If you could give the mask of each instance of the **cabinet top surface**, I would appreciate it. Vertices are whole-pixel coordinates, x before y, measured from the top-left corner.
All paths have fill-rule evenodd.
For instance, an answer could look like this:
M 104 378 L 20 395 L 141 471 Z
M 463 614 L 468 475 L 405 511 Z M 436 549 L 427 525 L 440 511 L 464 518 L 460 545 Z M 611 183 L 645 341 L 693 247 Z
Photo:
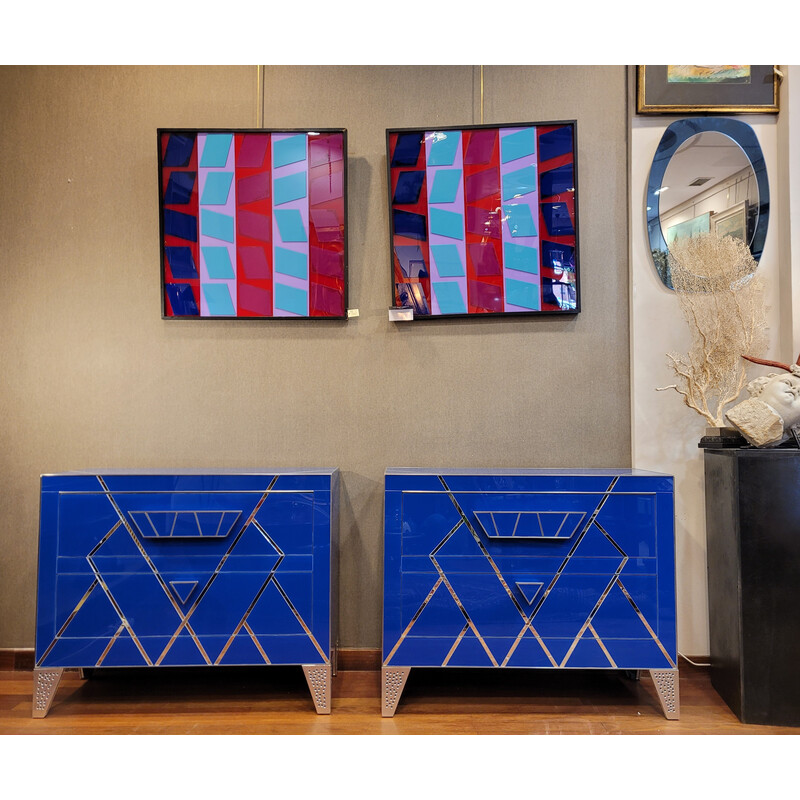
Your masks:
M 86 470 L 51 473 L 43 473 L 40 477 L 98 476 L 170 476 L 259 475 L 331 475 L 338 472 L 338 468 L 322 467 L 318 468 L 254 468 L 250 469 L 228 468 L 219 469 L 209 468 L 144 469 L 112 469 Z
M 461 468 L 455 469 L 437 468 L 390 467 L 384 472 L 388 476 L 416 476 L 431 475 L 454 476 L 530 476 L 534 477 L 565 476 L 581 476 L 596 477 L 603 476 L 636 477 L 673 477 L 664 473 L 628 468 L 608 468 L 604 469 L 580 468 L 499 468 L 495 469 L 477 468 Z

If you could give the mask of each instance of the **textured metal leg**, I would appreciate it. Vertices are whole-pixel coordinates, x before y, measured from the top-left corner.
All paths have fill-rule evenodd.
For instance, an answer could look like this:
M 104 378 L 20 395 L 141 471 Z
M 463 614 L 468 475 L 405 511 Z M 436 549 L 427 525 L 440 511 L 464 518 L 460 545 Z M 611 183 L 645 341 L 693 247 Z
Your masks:
M 679 680 L 678 669 L 658 670 L 651 669 L 650 674 L 653 680 L 664 714 L 667 719 L 678 719 L 680 707 L 679 688 Z
M 34 689 L 32 718 L 43 718 L 47 715 L 54 697 L 63 672 L 63 668 L 56 668 L 42 669 L 36 668 L 34 671 Z
M 318 714 L 331 714 L 331 695 L 332 667 L 330 663 L 322 665 L 303 665 L 303 670 Z
M 382 667 L 381 671 L 382 681 L 382 717 L 392 717 L 395 712 L 411 668 L 409 667 Z

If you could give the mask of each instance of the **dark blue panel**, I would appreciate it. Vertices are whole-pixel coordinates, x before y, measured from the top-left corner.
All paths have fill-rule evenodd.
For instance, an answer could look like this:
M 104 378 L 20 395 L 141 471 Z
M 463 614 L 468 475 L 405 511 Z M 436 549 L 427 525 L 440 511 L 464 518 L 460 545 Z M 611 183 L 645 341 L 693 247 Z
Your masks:
M 254 607 L 247 616 L 247 623 L 255 634 L 307 635 L 300 621 L 293 611 L 283 594 L 279 590 L 272 579 L 265 588 Z
M 443 581 L 430 598 L 414 623 L 411 632 L 416 635 L 457 637 L 467 621 Z M 401 627 L 405 630 L 425 602 L 438 579 L 439 575 L 404 574 L 403 579 L 403 606 Z M 394 642 L 390 642 L 388 650 L 394 646 Z
M 169 137 L 163 161 L 163 167 L 184 167 L 188 165 L 191 159 L 192 153 L 195 143 L 196 134 L 180 134 L 174 133 L 169 135 Z
M 393 204 L 413 204 L 418 201 L 420 192 L 425 178 L 425 170 L 416 170 L 412 171 L 404 171 L 399 173 L 393 200 Z
M 674 477 L 663 474 L 641 472 L 636 474 L 620 476 L 615 487 L 615 491 L 619 492 L 638 493 L 643 493 L 662 492 L 672 494 L 674 487 Z
M 454 492 L 546 492 L 550 493 L 573 492 L 605 492 L 611 485 L 615 475 L 614 471 L 595 473 L 589 470 L 583 471 L 577 470 L 572 472 L 528 471 L 521 470 L 507 472 L 458 474 L 454 473 L 441 473 L 447 488 Z
M 164 209 L 164 231 L 165 235 L 196 242 L 198 237 L 198 229 L 197 218 L 192 215 L 168 209 Z
M 325 663 L 325 660 L 316 648 L 310 638 L 306 635 L 258 635 L 258 640 L 272 664 L 318 664 Z
M 258 649 L 248 633 L 240 633 L 235 638 L 228 648 L 220 661 L 221 665 L 249 665 L 266 663 L 263 656 Z
M 314 583 L 317 579 L 317 572 L 327 572 L 325 570 L 298 572 L 285 572 L 282 565 L 275 577 L 275 581 L 285 594 L 293 607 L 315 636 L 319 633 L 327 639 L 326 627 L 328 623 L 329 613 L 320 611 L 322 621 L 318 620 L 314 610 L 316 602 L 325 603 L 327 608 L 330 602 L 329 594 L 323 593 L 320 598 L 316 598 Z M 293 629 L 281 632 L 297 632 Z M 267 632 L 267 628 L 260 631 Z M 273 631 L 277 633 L 282 631 Z
M 256 514 L 256 519 L 281 552 L 298 555 L 311 553 L 313 542 L 313 515 L 314 501 L 313 494 L 285 493 L 271 492 Z
M 493 574 L 463 574 L 455 573 L 447 577 L 459 601 L 482 637 L 494 636 L 513 637 L 520 633 L 525 622 L 518 607 L 503 585 L 499 577 Z
M 553 665 L 540 643 L 529 630 L 524 635 L 509 658 L 507 664 L 508 667 L 552 667 Z
M 550 236 L 574 236 L 575 232 L 571 216 L 568 208 L 565 202 L 547 203 L 540 203 L 540 209 L 547 231 Z
M 543 638 L 552 637 L 561 637 L 574 638 L 578 634 L 607 587 L 614 572 L 613 567 L 608 575 L 562 574 L 533 619 L 534 627 Z
M 196 179 L 196 173 L 188 171 L 174 171 L 170 175 L 164 199 L 165 205 L 178 205 L 189 204 Z
M 181 619 L 155 576 L 151 574 L 111 574 L 103 576 L 111 594 L 137 637 L 171 635 L 176 631 Z
M 218 573 L 212 582 L 189 620 L 192 627 L 199 636 L 232 634 L 246 614 L 247 610 L 255 599 L 265 582 L 267 576 L 259 573 L 237 572 L 229 569 Z
M 448 666 L 482 667 L 493 666 L 493 663 L 484 647 L 470 630 L 464 636 L 454 652 L 448 662 Z
M 551 170 L 544 172 L 540 175 L 540 196 L 544 198 L 563 193 L 574 191 L 574 177 L 572 164 L 566 164 Z
M 184 246 L 164 247 L 172 276 L 178 280 L 184 280 L 199 279 L 191 248 Z
M 646 639 L 651 637 L 644 624 L 631 603 L 625 596 L 621 589 L 616 584 L 611 589 L 593 618 L 592 624 L 601 639 L 612 638 L 629 638 Z M 655 589 L 655 578 L 649 581 L 651 591 Z M 655 619 L 651 617 L 651 624 L 655 623 Z
M 573 151 L 573 131 L 571 126 L 564 126 L 542 134 L 538 137 L 538 146 L 539 150 L 538 154 L 540 163 L 545 161 L 565 155 Z
M 57 640 L 55 644 L 46 657 L 37 662 L 38 667 L 90 667 L 95 665 L 108 645 L 109 639 L 93 637 L 91 638 L 64 638 Z
M 112 645 L 102 662 L 102 666 L 112 667 L 117 666 L 145 666 L 147 662 L 139 649 L 133 641 L 127 631 L 123 631 Z
M 414 554 L 428 556 L 445 538 L 448 534 L 461 520 L 459 513 L 448 496 L 442 493 L 404 493 L 402 497 L 403 519 L 403 553 L 407 555 Z
M 394 152 L 392 156 L 391 167 L 416 166 L 419 156 L 422 144 L 422 134 L 418 132 L 414 133 L 402 133 L 398 135 Z
M 676 667 L 663 653 L 653 640 L 611 639 L 604 639 L 604 644 L 619 669 L 670 669 Z
M 598 643 L 591 634 L 585 634 L 578 643 L 567 660 L 565 666 L 571 668 L 606 668 L 613 667 L 609 660 Z
M 164 285 L 173 314 L 176 316 L 199 316 L 199 310 L 190 284 L 176 284 L 172 283 Z
M 59 495 L 58 539 L 59 555 L 84 557 L 93 550 L 96 546 L 112 529 L 119 521 L 119 517 L 109 499 L 103 494 L 65 494 Z M 100 488 L 96 482 L 96 488 Z
M 542 262 L 543 266 L 559 270 L 566 269 L 572 272 L 575 270 L 575 250 L 572 246 L 547 240 L 541 240 Z
M 172 644 L 161 662 L 165 666 L 200 666 L 208 663 L 191 636 L 187 633 L 181 633 Z M 208 649 L 204 646 L 207 658 L 213 662 L 217 654 L 216 647 L 209 647 Z M 222 643 L 219 647 L 221 650 Z
M 393 231 L 395 236 L 402 236 L 419 240 L 426 240 L 427 236 L 427 229 L 426 218 L 422 215 L 395 209 L 393 209 Z
M 407 636 L 389 661 L 387 665 L 398 666 L 441 666 L 446 658 L 457 637 L 450 638 L 444 637 L 421 637 Z
M 75 638 L 97 636 L 111 638 L 118 630 L 122 621 L 100 585 L 96 584 L 62 634 L 62 637 Z M 76 606 L 73 602 L 76 596 L 73 585 L 77 576 L 63 575 L 58 578 L 59 617 L 64 616 L 68 618 L 74 611 Z M 86 582 L 79 579 L 78 587 Z M 81 594 L 79 600 L 85 595 L 85 589 Z M 58 624 L 64 624 L 60 619 Z
M 597 521 L 629 556 L 652 557 L 656 555 L 656 533 L 655 529 L 656 515 L 655 495 L 634 495 L 618 494 L 616 492 L 607 499 L 597 517 Z

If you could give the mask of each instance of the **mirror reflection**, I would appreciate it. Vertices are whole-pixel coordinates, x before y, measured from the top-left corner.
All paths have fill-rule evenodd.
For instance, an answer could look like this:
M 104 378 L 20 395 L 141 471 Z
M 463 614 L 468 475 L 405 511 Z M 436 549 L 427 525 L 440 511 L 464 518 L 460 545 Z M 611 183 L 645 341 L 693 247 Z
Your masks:
M 766 231 L 769 205 L 766 172 L 763 156 L 752 128 L 735 120 L 702 118 L 677 121 L 665 131 L 653 162 L 648 189 L 646 213 L 653 260 L 660 278 L 668 288 L 672 288 L 667 256 L 669 247 L 676 239 L 714 232 L 721 236 L 730 235 L 746 241 L 757 263 L 760 256 Z

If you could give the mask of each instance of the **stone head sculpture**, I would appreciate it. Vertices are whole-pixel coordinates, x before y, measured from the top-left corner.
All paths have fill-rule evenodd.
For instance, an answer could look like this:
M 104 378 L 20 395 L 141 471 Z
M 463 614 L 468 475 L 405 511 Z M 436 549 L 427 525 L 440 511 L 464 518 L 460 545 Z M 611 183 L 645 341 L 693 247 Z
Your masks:
M 745 438 L 751 444 L 758 447 L 774 447 L 788 439 L 794 427 L 800 429 L 800 357 L 797 364 L 790 365 L 743 356 L 752 362 L 782 369 L 784 372 L 774 373 L 754 379 L 746 387 L 750 397 L 730 409 L 725 415 L 728 420 Z

